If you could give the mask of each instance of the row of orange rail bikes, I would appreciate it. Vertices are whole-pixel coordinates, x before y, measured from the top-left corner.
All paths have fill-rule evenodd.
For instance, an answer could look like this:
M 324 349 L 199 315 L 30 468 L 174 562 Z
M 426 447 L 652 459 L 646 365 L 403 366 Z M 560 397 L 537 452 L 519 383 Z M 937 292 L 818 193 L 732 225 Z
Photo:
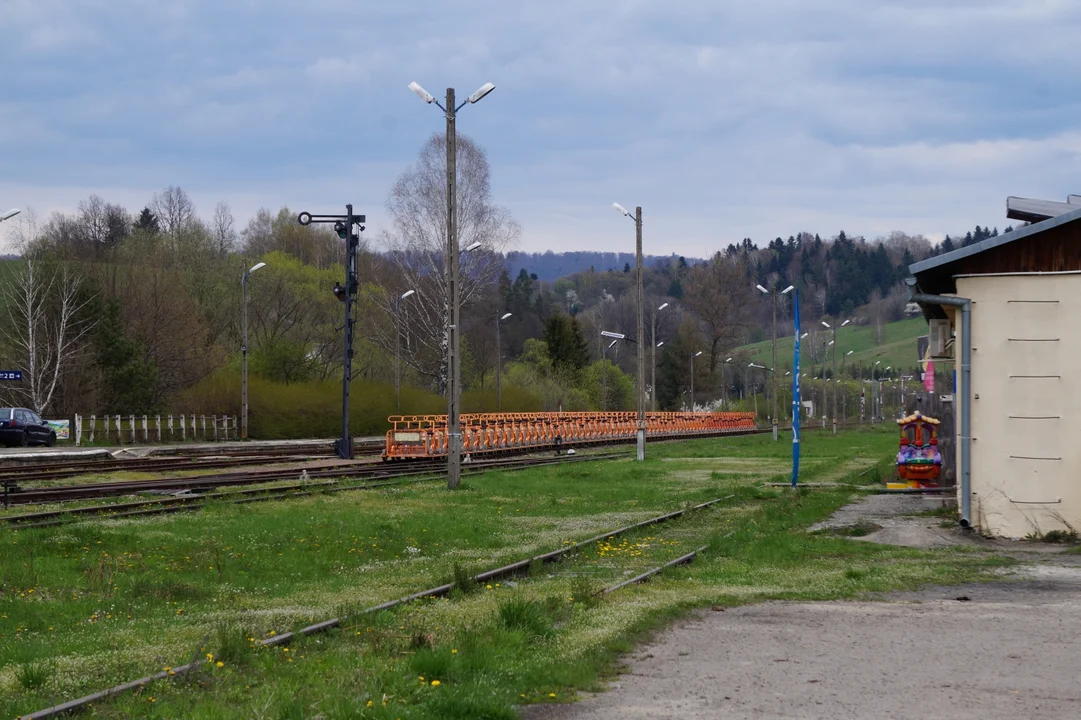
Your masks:
M 461 419 L 463 453 L 471 454 L 529 448 L 549 448 L 572 447 L 633 439 L 637 431 L 637 414 L 633 412 L 557 412 L 553 413 L 496 413 L 462 414 Z M 391 429 L 386 433 L 384 460 L 416 458 L 441 457 L 447 454 L 447 415 L 390 416 Z M 647 437 L 660 438 L 747 432 L 755 429 L 755 413 L 727 412 L 646 412 Z

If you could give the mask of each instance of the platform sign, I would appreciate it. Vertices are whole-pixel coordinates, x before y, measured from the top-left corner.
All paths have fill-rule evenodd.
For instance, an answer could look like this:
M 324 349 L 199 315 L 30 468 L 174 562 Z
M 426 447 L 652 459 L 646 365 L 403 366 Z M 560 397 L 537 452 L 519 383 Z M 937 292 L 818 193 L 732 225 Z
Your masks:
M 0 381 L 22 381 L 22 370 L 0 370 Z

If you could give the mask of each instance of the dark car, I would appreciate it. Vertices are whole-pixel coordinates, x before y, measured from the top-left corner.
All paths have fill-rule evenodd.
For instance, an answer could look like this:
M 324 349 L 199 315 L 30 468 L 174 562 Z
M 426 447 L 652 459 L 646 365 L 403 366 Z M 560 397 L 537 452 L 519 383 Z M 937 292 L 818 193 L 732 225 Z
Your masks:
M 37 413 L 25 408 L 0 408 L 0 442 L 8 447 L 19 446 L 25 447 L 34 444 L 42 444 L 50 447 L 56 444 L 56 433 Z

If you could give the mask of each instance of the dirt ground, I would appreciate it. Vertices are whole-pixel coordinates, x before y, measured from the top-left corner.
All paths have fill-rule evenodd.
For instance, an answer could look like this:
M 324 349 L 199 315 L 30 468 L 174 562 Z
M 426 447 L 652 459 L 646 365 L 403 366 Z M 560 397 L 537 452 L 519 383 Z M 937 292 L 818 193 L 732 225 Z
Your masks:
M 852 718 L 974 719 L 1081 719 L 1081 555 L 1053 552 L 1032 543 L 990 543 L 1021 561 L 1001 583 L 929 588 L 865 602 L 773 602 L 720 611 L 702 611 L 673 626 L 626 659 L 627 669 L 604 693 L 588 696 L 575 704 L 522 707 L 526 720 L 609 720 L 633 718 L 689 718 L 834 720 Z M 839 512 L 827 525 L 873 522 L 882 529 L 858 540 L 921 546 L 984 542 L 943 527 L 940 518 L 907 516 L 928 506 L 916 497 L 871 496 Z

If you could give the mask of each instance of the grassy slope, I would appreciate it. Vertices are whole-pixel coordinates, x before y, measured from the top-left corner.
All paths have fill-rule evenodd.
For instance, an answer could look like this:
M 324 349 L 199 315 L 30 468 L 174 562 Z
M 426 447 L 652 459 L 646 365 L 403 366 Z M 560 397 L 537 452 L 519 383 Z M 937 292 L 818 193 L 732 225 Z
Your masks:
M 921 316 L 883 325 L 884 340 L 882 345 L 874 345 L 874 328 L 870 326 L 849 326 L 838 331 L 838 367 L 840 367 L 842 353 L 853 350 L 853 355 L 847 357 L 846 365 L 862 361 L 865 369 L 877 361 L 881 361 L 880 369 L 889 366 L 909 370 L 918 364 L 916 337 L 927 334 L 927 323 Z M 771 366 L 771 341 L 765 341 L 739 347 L 734 350 L 753 353 L 753 362 Z M 778 363 L 783 368 L 791 368 L 793 349 L 793 337 L 786 335 L 778 340 Z M 810 355 L 801 355 L 801 365 L 808 365 Z
M 850 499 L 851 491 L 823 491 L 800 494 L 761 488 L 760 482 L 786 478 L 791 445 L 759 436 L 655 445 L 645 465 L 609 461 L 468 478 L 465 489 L 454 494 L 434 485 L 255 506 L 223 507 L 199 514 L 83 524 L 56 530 L 0 533 L 4 554 L 0 608 L 0 716 L 27 712 L 209 653 L 216 655 L 194 682 L 159 684 L 92 709 L 95 717 L 378 717 L 382 718 L 513 717 L 515 703 L 566 699 L 577 689 L 593 688 L 619 652 L 628 649 L 642 632 L 694 605 L 743 603 L 768 598 L 834 598 L 925 583 L 970 580 L 993 559 L 981 553 L 889 548 L 806 534 L 804 528 Z M 489 567 L 690 503 L 727 495 L 720 507 L 613 542 L 521 580 L 450 599 L 428 601 L 374 617 L 357 616 L 354 610 L 451 579 L 455 562 L 476 570 Z M 834 436 L 808 432 L 804 442 L 804 480 L 868 479 L 857 473 L 886 464 L 895 446 L 894 433 L 870 428 Z M 706 543 L 711 547 L 703 559 L 643 586 L 621 591 L 593 607 L 588 592 Z M 287 649 L 253 649 L 250 640 L 341 614 L 352 618 L 343 630 L 304 640 Z

